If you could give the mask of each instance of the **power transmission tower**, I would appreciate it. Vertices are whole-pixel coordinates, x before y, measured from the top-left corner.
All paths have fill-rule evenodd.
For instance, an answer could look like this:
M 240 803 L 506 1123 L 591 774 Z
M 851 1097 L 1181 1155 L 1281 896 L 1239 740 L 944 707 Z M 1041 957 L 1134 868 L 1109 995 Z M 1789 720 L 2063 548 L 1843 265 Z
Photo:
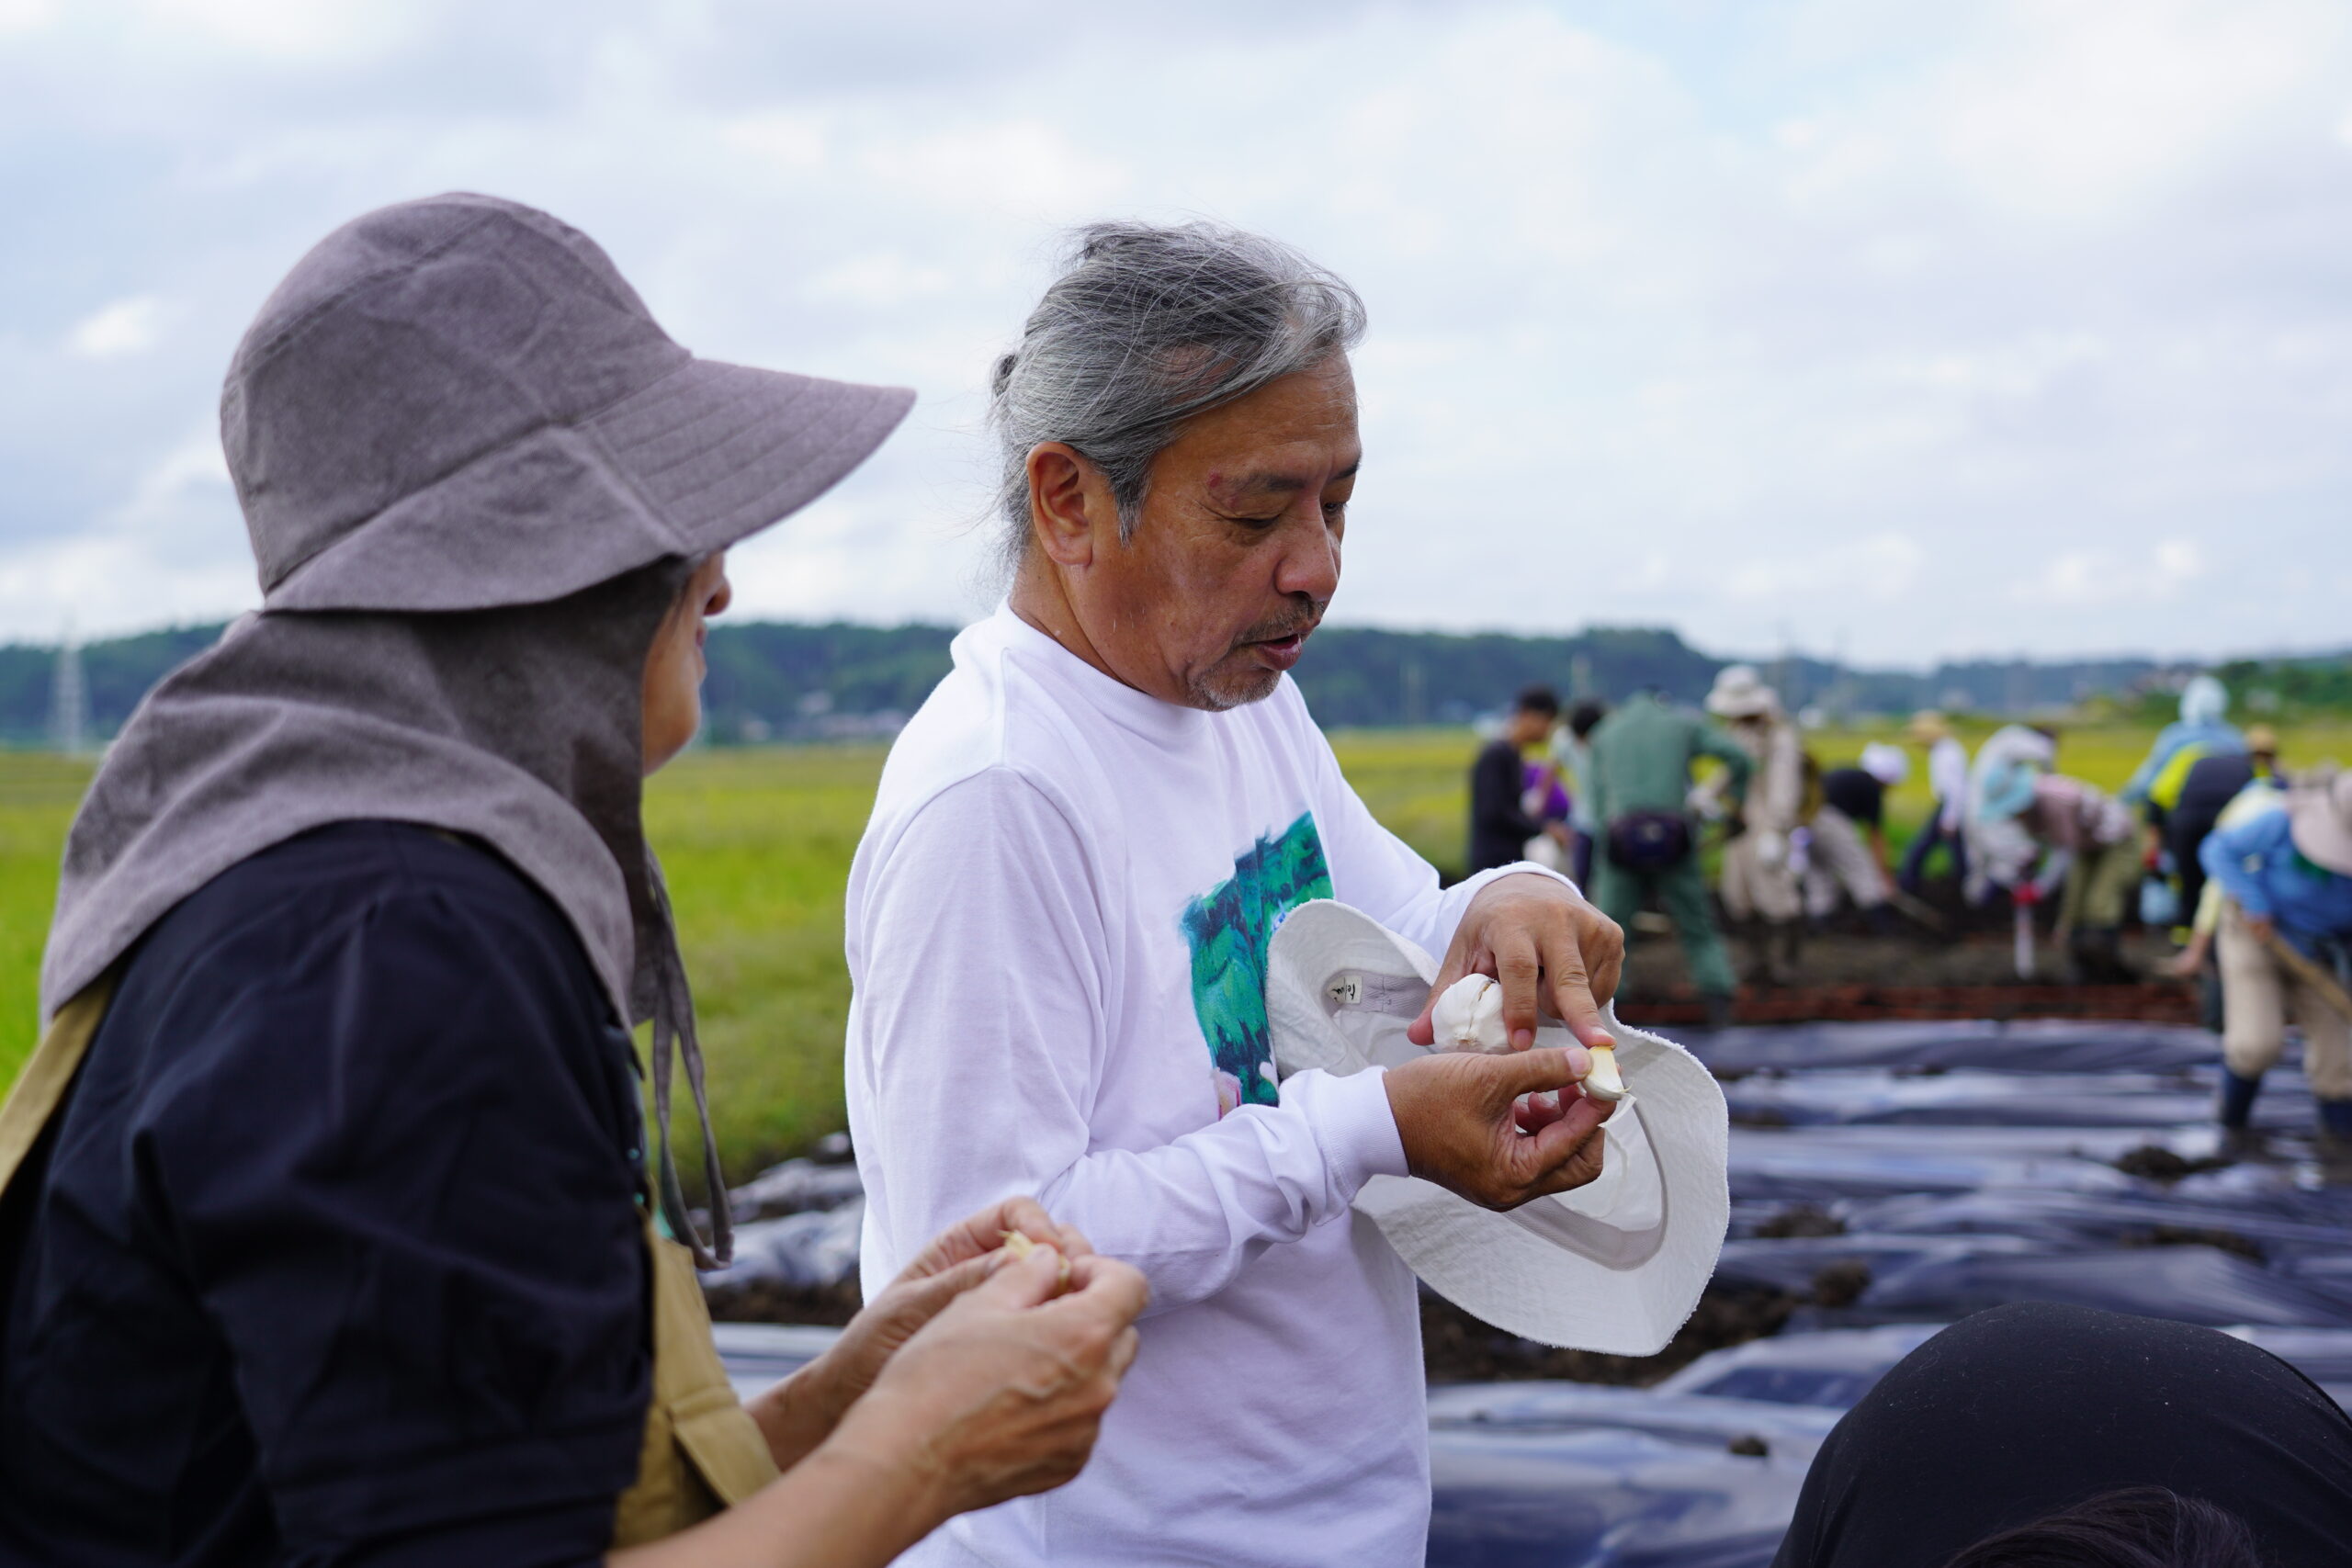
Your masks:
M 80 756 L 85 750 L 89 727 L 88 696 L 79 642 L 69 628 L 59 649 L 53 673 L 51 720 L 51 739 L 57 750 L 67 756 Z

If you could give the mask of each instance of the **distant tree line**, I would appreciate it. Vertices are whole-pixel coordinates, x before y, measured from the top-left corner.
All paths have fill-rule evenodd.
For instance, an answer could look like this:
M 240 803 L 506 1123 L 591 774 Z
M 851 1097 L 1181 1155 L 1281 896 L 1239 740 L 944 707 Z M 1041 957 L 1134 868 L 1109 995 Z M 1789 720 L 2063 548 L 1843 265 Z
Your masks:
M 1569 637 L 1422 633 L 1332 626 L 1317 633 L 1295 676 L 1319 721 L 1334 728 L 1462 723 L 1503 705 L 1522 685 L 1546 683 L 1570 700 L 1586 694 L 1614 700 L 1648 686 L 1688 703 L 1699 700 L 1727 659 L 1693 649 L 1670 629 L 1600 627 Z M 757 623 L 714 626 L 708 641 L 707 732 L 719 742 L 869 736 L 892 731 L 949 669 L 953 627 Z M 2143 660 L 1952 662 L 1926 672 L 1860 670 L 1797 656 L 1753 660 L 1792 705 L 1847 715 L 1906 712 L 1922 706 L 2007 715 L 2069 706 L 2095 698 L 2154 716 L 2169 708 L 2171 690 L 2196 666 Z M 81 649 L 92 736 L 112 736 L 153 683 L 220 635 L 217 624 L 94 642 Z M 2240 700 L 2241 716 L 2352 710 L 2352 655 L 2227 662 L 2217 671 Z M 58 650 L 48 646 L 0 646 L 0 743 L 38 745 L 51 735 Z

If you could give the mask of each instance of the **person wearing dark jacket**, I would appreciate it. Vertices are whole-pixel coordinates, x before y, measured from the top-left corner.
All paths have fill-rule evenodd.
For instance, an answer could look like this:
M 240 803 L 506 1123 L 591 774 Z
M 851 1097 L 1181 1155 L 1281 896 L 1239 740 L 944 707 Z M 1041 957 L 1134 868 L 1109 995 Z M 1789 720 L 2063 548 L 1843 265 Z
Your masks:
M 2256 778 L 2276 779 L 2278 746 L 2276 731 L 2258 724 L 2245 731 L 2245 751 L 2215 751 L 2197 758 L 2181 779 L 2177 798 L 2161 823 L 2164 844 L 2178 879 L 2177 906 L 2180 924 L 2190 924 L 2208 880 L 2199 855 L 2204 840 L 2213 831 L 2222 810 Z
M 1772 1568 L 2324 1568 L 2344 1562 L 2352 1533 L 2352 1421 L 2324 1391 L 2287 1361 L 2218 1329 L 2064 1304 L 2038 1303 L 1994 1306 L 1939 1332 L 1894 1366 L 1838 1424 L 1815 1455 Z
M 729 604 L 724 550 L 820 495 L 888 437 L 912 394 L 702 361 L 670 341 L 598 246 L 541 211 L 462 194 L 388 207 L 331 234 L 272 294 L 231 363 L 222 438 L 260 570 L 263 606 L 154 689 L 107 754 L 71 829 L 42 975 L 43 1037 L 0 1111 L 0 1563 L 222 1568 L 246 1564 L 880 1566 L 951 1515 L 1071 1479 L 1134 1348 L 1143 1281 L 1016 1197 L 944 1234 L 803 1371 L 741 1405 L 716 1353 L 694 1268 L 730 1255 L 724 1201 L 706 1241 L 686 1208 L 667 1139 L 673 1056 L 704 1111 L 701 1061 L 666 893 L 641 829 L 641 778 L 683 750 L 698 724 L 704 623 Z M 652 1127 L 643 1124 L 633 1025 L 650 1022 Z M 705 1179 L 721 1186 L 704 1113 Z
M 1546 822 L 1525 808 L 1524 759 L 1529 750 L 1544 745 L 1558 721 L 1559 700 L 1549 687 L 1532 686 L 1520 693 L 1501 734 L 1484 747 L 1474 763 L 1471 780 L 1471 819 L 1465 875 L 1525 861 L 1530 840 L 1549 836 L 1565 850 L 1571 844 L 1565 822 Z

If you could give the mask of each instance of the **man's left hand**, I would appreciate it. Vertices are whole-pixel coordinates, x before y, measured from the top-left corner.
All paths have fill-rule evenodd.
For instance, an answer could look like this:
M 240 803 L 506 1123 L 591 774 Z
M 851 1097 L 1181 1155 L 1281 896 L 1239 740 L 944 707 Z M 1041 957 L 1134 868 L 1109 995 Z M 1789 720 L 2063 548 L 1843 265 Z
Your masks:
M 1600 1020 L 1600 1006 L 1613 996 L 1622 972 L 1624 936 L 1621 929 L 1565 882 L 1531 872 L 1500 876 L 1475 897 L 1455 931 L 1430 998 L 1408 1032 L 1412 1042 L 1428 1046 L 1435 1042 L 1430 1015 L 1439 994 L 1472 971 L 1493 976 L 1503 990 L 1502 1016 L 1514 1050 L 1533 1045 L 1540 1003 L 1546 1002 L 1579 1042 L 1589 1046 L 1611 1044 L 1613 1040 Z

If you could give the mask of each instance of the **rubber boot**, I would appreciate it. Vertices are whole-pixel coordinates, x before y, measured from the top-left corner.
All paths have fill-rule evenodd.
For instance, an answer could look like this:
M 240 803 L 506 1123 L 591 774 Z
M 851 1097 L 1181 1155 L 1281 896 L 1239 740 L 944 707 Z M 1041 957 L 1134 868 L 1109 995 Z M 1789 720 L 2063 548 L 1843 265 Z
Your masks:
M 2096 934 L 2096 949 L 2113 984 L 2137 984 L 2141 976 L 2123 954 L 2121 928 L 2110 926 L 2098 929 Z
M 2322 1100 L 2316 1101 L 2319 1123 L 2318 1147 L 2322 1160 L 2333 1169 L 2339 1168 L 2352 1168 L 2352 1100 Z
M 2261 1152 L 2258 1135 L 2250 1127 L 2250 1112 L 2261 1083 L 2260 1077 L 2242 1077 L 2226 1069 L 2222 1073 L 2218 1119 L 2222 1130 L 2221 1151 L 2225 1158 L 2244 1159 Z
M 1730 997 L 1716 993 L 1705 993 L 1702 998 L 1705 1012 L 1705 1027 L 1711 1031 L 1719 1031 L 1731 1027 L 1733 1021 L 1733 1002 Z
M 1778 948 L 1776 968 L 1781 985 L 1794 984 L 1798 975 L 1805 931 L 1802 920 L 1791 920 L 1777 927 Z

